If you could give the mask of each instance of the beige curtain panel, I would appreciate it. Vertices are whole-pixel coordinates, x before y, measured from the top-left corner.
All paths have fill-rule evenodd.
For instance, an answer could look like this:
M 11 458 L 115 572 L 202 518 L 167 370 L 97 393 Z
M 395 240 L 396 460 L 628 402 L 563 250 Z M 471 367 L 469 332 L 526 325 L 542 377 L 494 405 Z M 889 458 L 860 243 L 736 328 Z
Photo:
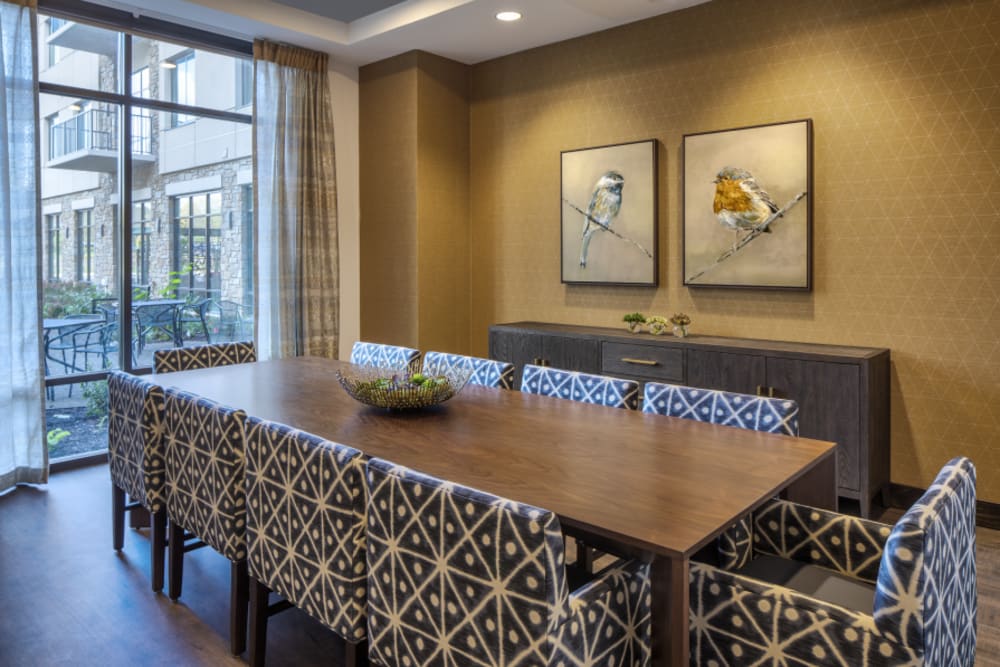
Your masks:
M 254 149 L 257 245 L 257 345 L 260 359 L 307 355 L 336 358 L 339 344 L 339 273 L 334 131 L 326 54 L 258 40 L 254 45 L 255 71 Z

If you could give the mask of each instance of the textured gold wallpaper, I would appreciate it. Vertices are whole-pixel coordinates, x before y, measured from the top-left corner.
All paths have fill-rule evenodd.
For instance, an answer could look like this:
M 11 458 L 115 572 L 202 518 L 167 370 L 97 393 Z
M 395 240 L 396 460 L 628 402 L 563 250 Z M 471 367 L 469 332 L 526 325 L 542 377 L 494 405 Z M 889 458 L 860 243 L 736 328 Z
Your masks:
M 889 347 L 892 351 L 892 480 L 924 487 L 948 457 L 965 453 L 978 464 L 980 498 L 1000 503 L 1000 48 L 1000 1 L 716 0 L 684 11 L 477 65 L 470 76 L 470 352 L 486 354 L 489 323 L 525 319 L 617 326 L 623 312 L 690 313 L 695 333 Z M 681 285 L 680 147 L 682 134 L 809 117 L 814 120 L 814 291 L 808 294 L 685 288 Z M 559 151 L 649 138 L 660 140 L 660 288 L 654 289 L 565 286 L 559 283 Z

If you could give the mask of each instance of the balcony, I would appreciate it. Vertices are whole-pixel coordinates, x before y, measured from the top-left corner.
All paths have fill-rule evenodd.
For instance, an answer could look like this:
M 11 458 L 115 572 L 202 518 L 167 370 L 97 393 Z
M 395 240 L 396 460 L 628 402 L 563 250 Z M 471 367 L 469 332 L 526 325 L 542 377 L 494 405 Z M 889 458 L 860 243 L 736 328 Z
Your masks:
M 85 24 L 53 18 L 50 27 L 51 31 L 46 41 L 48 45 L 94 53 L 115 58 L 118 50 L 118 33 L 108 30 Z
M 116 172 L 118 163 L 118 130 L 117 125 L 118 113 L 112 110 L 98 109 L 89 109 L 66 120 L 51 125 L 49 129 L 49 149 L 46 167 L 97 172 Z M 132 153 L 134 161 L 149 163 L 154 161 L 152 142 L 152 116 L 147 112 L 132 113 Z

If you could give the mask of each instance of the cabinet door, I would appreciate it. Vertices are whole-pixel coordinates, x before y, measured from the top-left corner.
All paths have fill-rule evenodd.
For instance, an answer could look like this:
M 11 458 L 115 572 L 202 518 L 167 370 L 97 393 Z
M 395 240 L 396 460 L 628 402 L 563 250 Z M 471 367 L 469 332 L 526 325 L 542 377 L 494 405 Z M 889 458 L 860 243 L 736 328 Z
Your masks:
M 542 358 L 542 335 L 500 329 L 490 329 L 489 353 L 490 358 L 511 363 L 515 366 L 514 382 L 513 389 L 519 389 L 524 365 L 534 363 Z
M 595 339 L 579 338 L 564 336 L 544 335 L 542 341 L 542 356 L 550 366 L 567 370 L 595 373 L 600 373 L 600 341 Z
M 836 442 L 838 447 L 839 486 L 857 493 L 860 489 L 861 466 L 860 447 L 860 369 L 857 365 L 787 359 L 767 358 L 767 385 L 775 389 L 775 396 L 790 398 L 798 402 L 800 410 L 800 436 Z
M 765 384 L 766 372 L 764 356 L 703 350 L 689 348 L 686 352 L 687 358 L 687 385 L 696 387 L 751 394 L 757 394 L 757 386 Z

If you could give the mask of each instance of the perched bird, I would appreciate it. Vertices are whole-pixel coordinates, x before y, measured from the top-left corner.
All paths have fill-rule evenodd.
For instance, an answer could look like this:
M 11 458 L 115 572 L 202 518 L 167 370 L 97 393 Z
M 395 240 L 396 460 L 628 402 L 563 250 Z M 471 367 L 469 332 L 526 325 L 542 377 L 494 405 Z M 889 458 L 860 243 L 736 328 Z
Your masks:
M 592 236 L 601 228 L 594 221 L 608 228 L 620 211 L 622 199 L 622 189 L 624 185 L 624 178 L 618 171 L 608 171 L 599 178 L 595 186 L 584 220 L 580 261 L 580 266 L 585 268 L 587 264 L 588 249 Z
M 744 169 L 728 166 L 718 172 L 717 177 L 714 181 L 716 185 L 713 208 L 719 222 L 725 227 L 738 233 L 742 230 L 751 230 L 766 220 L 779 209 L 768 193 L 760 187 L 751 173 Z M 768 227 L 762 231 L 768 233 L 772 230 Z

